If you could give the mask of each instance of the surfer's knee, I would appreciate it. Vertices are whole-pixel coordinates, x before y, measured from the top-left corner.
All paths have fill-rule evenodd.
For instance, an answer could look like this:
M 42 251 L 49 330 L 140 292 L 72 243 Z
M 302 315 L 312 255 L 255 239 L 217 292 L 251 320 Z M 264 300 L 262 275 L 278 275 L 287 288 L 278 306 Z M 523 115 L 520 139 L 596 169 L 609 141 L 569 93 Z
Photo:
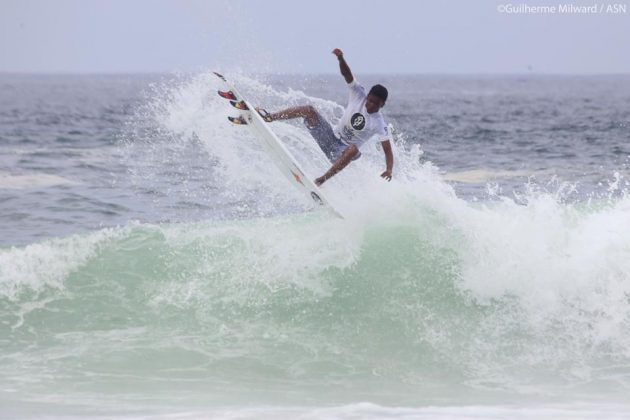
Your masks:
M 309 114 L 316 114 L 317 112 L 314 106 L 310 105 L 306 105 L 305 107 L 304 105 L 305 112 Z
M 316 116 L 317 112 L 315 108 L 311 105 L 307 105 L 299 107 L 300 111 L 300 112 L 304 118 L 312 118 Z
M 357 146 L 353 144 L 349 144 L 344 150 L 342 156 L 344 156 L 348 158 L 349 159 L 354 160 L 360 156 L 360 154 L 359 150 Z
M 311 105 L 307 105 L 302 107 L 302 114 L 307 123 L 311 126 L 314 126 L 317 122 L 318 118 L 318 114 L 316 109 Z

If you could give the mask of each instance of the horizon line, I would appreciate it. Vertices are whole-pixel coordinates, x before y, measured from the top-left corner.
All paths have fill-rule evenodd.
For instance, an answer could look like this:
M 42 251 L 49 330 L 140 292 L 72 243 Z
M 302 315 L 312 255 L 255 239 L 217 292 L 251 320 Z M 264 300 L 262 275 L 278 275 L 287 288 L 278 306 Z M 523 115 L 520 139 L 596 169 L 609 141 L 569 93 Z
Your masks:
M 523 72 L 392 72 L 388 73 L 384 72 L 365 72 L 359 73 L 363 76 L 630 76 L 630 71 L 608 72 L 578 72 L 574 73 L 562 72 L 546 72 L 527 71 Z M 213 71 L 212 69 L 206 69 L 204 70 L 176 71 L 10 71 L 0 70 L 0 75 L 35 76 L 149 76 L 182 75 L 200 74 Z M 296 72 L 252 72 L 251 74 L 258 75 L 273 76 L 327 76 L 338 75 L 339 72 L 329 72 L 306 73 Z M 243 73 L 239 71 L 235 73 Z

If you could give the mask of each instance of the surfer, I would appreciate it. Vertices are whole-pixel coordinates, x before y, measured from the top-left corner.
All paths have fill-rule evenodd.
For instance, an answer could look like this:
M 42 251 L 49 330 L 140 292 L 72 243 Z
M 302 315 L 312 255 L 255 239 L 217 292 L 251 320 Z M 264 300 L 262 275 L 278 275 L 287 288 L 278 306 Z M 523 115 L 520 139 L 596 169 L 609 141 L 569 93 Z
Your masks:
M 380 176 L 385 179 L 391 180 L 394 160 L 391 145 L 383 116 L 379 111 L 385 104 L 388 94 L 387 88 L 379 84 L 374 85 L 367 94 L 365 88 L 355 80 L 341 50 L 337 48 L 332 51 L 339 61 L 340 71 L 346 82 L 349 89 L 349 100 L 342 117 L 334 128 L 324 119 L 314 107 L 309 105 L 293 107 L 271 114 L 265 115 L 269 121 L 299 118 L 304 118 L 304 123 L 311 134 L 325 154 L 333 164 L 325 174 L 314 181 L 319 186 L 346 167 L 352 161 L 358 159 L 361 155 L 359 149 L 366 141 L 376 135 L 380 141 L 386 158 L 386 169 Z

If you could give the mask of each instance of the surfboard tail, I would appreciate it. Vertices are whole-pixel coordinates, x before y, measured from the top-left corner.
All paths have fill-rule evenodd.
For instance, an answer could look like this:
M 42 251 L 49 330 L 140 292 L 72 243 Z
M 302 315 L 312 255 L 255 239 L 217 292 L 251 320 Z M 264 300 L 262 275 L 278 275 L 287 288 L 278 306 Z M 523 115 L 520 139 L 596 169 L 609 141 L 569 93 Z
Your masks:
M 317 185 L 303 172 L 298 163 L 267 123 L 273 121 L 272 115 L 260 108 L 256 108 L 239 93 L 235 86 L 230 83 L 219 73 L 214 73 L 227 84 L 228 91 L 219 91 L 219 95 L 230 100 L 231 105 L 241 111 L 238 117 L 228 117 L 230 122 L 237 125 L 246 125 L 251 129 L 252 133 L 259 143 L 266 151 L 271 160 L 286 179 L 296 188 L 309 197 L 315 204 L 326 208 L 334 215 L 343 219 L 343 215 L 336 210 Z

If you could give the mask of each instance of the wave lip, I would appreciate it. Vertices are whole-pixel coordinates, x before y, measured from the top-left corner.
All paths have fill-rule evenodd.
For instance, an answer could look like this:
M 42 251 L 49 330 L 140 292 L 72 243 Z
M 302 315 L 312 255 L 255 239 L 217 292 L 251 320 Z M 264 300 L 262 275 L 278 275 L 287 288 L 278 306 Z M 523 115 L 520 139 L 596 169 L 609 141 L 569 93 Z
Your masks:
M 99 248 L 105 243 L 121 235 L 122 231 L 115 229 L 106 229 L 87 235 L 75 235 L 65 238 L 52 239 L 22 247 L 13 247 L 0 249 L 0 297 L 13 301 L 20 300 L 22 293 L 29 292 L 40 293 L 47 289 L 62 289 L 70 274 L 78 270 L 98 253 Z

